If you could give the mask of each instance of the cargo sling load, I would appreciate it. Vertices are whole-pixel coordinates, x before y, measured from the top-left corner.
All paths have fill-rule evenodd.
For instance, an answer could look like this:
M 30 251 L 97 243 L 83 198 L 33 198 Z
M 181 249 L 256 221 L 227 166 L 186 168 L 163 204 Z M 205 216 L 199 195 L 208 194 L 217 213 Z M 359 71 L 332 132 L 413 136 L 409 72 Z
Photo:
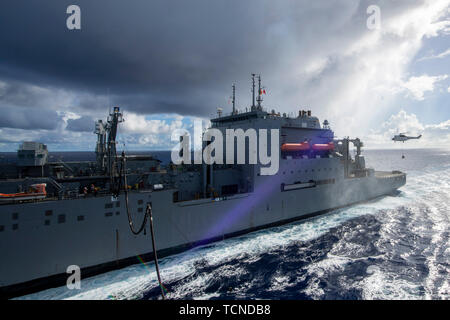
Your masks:
M 147 208 L 151 205 L 154 225 L 155 246 L 159 257 L 183 251 L 197 245 L 309 217 L 391 193 L 405 184 L 406 174 L 398 171 L 388 172 L 366 168 L 362 150 L 363 143 L 358 139 L 336 139 L 326 120 L 321 124 L 311 111 L 301 110 L 294 116 L 263 108 L 261 80 L 258 76 L 258 92 L 255 104 L 255 75 L 253 75 L 253 100 L 248 112 L 236 109 L 233 84 L 233 110 L 228 114 L 222 113 L 211 121 L 211 127 L 224 133 L 228 129 L 279 129 L 279 168 L 275 175 L 261 175 L 262 164 L 170 164 L 166 166 L 151 156 L 116 154 L 117 126 L 124 120 L 118 107 L 114 108 L 106 122 L 96 121 L 95 133 L 98 137 L 96 149 L 96 161 L 66 162 L 48 160 L 46 146 L 36 143 L 29 143 L 19 150 L 17 164 L 0 165 L 0 243 L 0 293 L 7 298 L 67 283 L 67 266 L 76 265 L 80 267 L 82 278 L 139 262 L 138 255 L 144 260 L 153 260 L 152 240 L 146 216 Z M 354 145 L 357 154 L 352 158 L 349 151 Z M 32 198 L 21 198 L 13 195 L 22 193 Z

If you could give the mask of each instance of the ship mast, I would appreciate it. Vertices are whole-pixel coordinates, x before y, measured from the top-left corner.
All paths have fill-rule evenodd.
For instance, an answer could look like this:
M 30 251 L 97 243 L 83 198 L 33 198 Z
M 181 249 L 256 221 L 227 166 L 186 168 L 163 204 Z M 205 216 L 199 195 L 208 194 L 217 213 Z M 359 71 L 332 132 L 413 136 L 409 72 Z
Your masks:
M 262 90 L 261 87 L 261 77 L 262 76 L 258 75 L 258 96 L 257 100 L 258 106 L 258 110 L 259 110 L 263 109 L 261 107 L 262 98 L 261 91 Z
M 111 179 L 112 185 L 114 177 L 118 174 L 117 165 L 116 148 L 116 144 L 117 128 L 119 123 L 123 121 L 122 114 L 120 111 L 119 107 L 114 107 L 108 118 L 107 125 L 108 136 L 107 141 L 107 160 L 108 168 L 107 166 L 108 173 Z
M 235 85 L 233 82 L 232 87 L 232 108 L 233 106 L 232 113 L 233 115 L 236 114 L 235 103 Z
M 106 125 L 102 120 L 98 120 L 95 124 L 95 129 L 94 133 L 97 134 L 97 142 L 95 151 L 96 153 L 97 166 L 97 170 L 102 173 L 104 173 L 105 167 L 106 142 Z
M 251 106 L 252 112 L 255 108 L 255 78 L 256 74 L 252 74 L 252 108 Z

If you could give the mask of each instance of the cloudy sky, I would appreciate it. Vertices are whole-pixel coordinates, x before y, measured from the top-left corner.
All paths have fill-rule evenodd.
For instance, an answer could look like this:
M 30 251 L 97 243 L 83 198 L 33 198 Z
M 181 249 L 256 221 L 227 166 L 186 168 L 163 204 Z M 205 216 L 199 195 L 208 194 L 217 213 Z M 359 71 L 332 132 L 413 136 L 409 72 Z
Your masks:
M 131 150 L 169 149 L 171 132 L 178 128 L 189 128 L 195 119 L 207 119 L 216 114 L 218 106 L 230 112 L 231 83 L 236 82 L 238 109 L 244 110 L 251 104 L 250 73 L 261 73 L 266 92 L 264 107 L 288 113 L 297 113 L 299 109 L 309 109 L 322 120 L 328 119 L 337 136 L 357 136 L 365 140 L 367 147 L 395 147 L 390 139 L 395 133 L 423 134 L 423 139 L 406 143 L 413 147 L 442 146 L 450 147 L 450 0 L 320 0 L 316 1 L 302 0 L 179 0 L 81 1 L 75 0 L 31 1 L 1 0 L 0 8 L 0 151 L 15 151 L 22 140 L 33 140 L 47 143 L 50 150 L 93 150 L 96 138 L 93 132 L 94 120 L 106 117 L 109 106 L 118 105 L 124 112 L 125 121 L 119 131 L 119 142 Z M 73 3 L 81 8 L 81 30 L 68 30 L 66 8 Z M 380 8 L 380 29 L 367 28 L 367 8 L 373 4 Z

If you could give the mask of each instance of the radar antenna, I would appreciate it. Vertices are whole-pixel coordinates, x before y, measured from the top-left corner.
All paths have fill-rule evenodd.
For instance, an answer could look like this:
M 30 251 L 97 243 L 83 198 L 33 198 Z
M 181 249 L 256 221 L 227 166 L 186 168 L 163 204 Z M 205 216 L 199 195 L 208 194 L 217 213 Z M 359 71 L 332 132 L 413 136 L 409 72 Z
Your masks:
M 253 111 L 255 108 L 255 78 L 256 74 L 251 74 L 252 76 L 252 105 L 251 110 Z

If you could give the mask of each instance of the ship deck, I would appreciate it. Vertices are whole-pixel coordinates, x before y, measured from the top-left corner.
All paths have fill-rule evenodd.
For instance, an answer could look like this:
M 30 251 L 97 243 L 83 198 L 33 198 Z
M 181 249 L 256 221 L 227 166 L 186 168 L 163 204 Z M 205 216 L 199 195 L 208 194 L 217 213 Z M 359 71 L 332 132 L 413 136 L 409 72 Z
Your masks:
M 375 171 L 374 174 L 376 178 L 395 178 L 397 177 L 406 176 L 406 173 L 404 173 L 400 171 Z

